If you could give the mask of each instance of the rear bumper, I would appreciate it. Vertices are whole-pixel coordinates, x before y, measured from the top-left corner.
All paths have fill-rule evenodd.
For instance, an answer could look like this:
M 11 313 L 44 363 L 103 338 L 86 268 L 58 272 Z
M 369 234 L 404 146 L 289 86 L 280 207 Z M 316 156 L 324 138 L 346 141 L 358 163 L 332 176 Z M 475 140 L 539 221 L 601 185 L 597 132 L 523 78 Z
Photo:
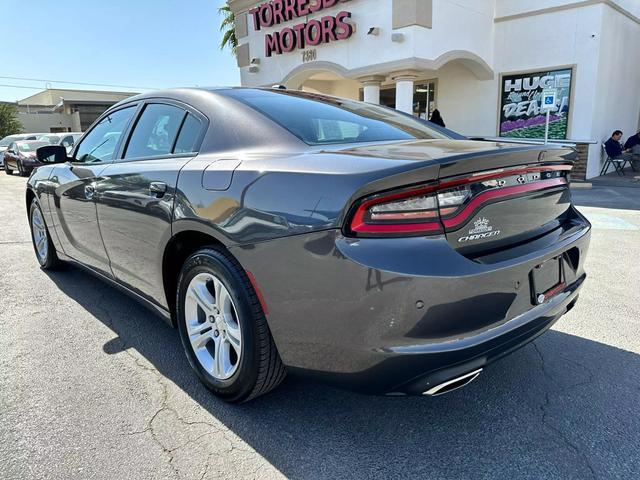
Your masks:
M 289 368 L 303 371 L 349 388 L 372 393 L 419 394 L 439 383 L 483 367 L 527 343 L 545 331 L 574 304 L 586 276 L 583 267 L 590 238 L 590 224 L 577 213 L 571 227 L 516 249 L 502 259 L 492 256 L 491 263 L 471 260 L 454 251 L 443 237 L 380 239 L 349 239 L 334 230 L 281 239 L 232 250 L 242 265 L 254 275 L 267 305 L 269 325 L 284 362 Z M 535 266 L 560 255 L 567 256 L 566 288 L 540 305 L 535 305 L 530 289 L 529 274 Z

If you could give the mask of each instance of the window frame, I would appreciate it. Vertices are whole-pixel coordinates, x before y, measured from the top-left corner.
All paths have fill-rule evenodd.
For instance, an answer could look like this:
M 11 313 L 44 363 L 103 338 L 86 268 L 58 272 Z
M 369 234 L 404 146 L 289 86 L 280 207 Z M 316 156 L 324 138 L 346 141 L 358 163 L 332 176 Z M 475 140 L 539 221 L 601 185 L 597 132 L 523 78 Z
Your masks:
M 116 112 L 129 108 L 134 108 L 132 117 L 129 120 L 122 133 L 114 150 L 114 157 L 108 161 L 91 162 L 91 165 L 104 165 L 114 163 L 122 153 L 123 140 L 129 136 L 133 122 L 139 115 L 142 102 L 136 101 L 120 105 L 116 108 L 109 109 L 102 114 L 77 141 L 73 147 L 70 157 L 72 165 L 87 165 L 87 163 L 79 161 L 76 158 L 77 151 L 82 144 L 90 134 L 104 118 Z
M 126 141 L 121 147 L 118 156 L 114 159 L 114 163 L 120 163 L 161 159 L 180 158 L 189 158 L 197 156 L 199 153 L 205 136 L 209 126 L 209 119 L 203 114 L 192 106 L 183 102 L 173 99 L 161 97 L 153 97 L 142 100 L 131 126 L 127 132 Z M 179 108 L 183 111 L 183 115 L 175 137 L 172 144 L 170 153 L 158 155 L 138 157 L 124 158 L 125 153 L 128 147 L 135 129 L 147 106 L 154 104 L 167 105 Z M 194 152 L 181 153 L 173 153 L 188 114 L 194 115 L 200 122 L 200 131 L 197 136 L 195 141 L 196 149 Z

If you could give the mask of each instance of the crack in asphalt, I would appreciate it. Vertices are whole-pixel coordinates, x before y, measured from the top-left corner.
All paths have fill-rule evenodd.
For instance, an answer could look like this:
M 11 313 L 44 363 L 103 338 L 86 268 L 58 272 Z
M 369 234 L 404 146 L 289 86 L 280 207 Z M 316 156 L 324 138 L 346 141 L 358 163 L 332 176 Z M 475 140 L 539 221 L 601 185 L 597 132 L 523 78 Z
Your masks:
M 594 468 L 591 464 L 588 457 L 577 445 L 570 441 L 563 431 L 548 420 L 549 415 L 547 409 L 551 403 L 550 392 L 545 392 L 545 401 L 540 407 L 542 414 L 542 423 L 552 430 L 561 441 L 565 445 L 584 461 L 583 462 L 590 472 L 592 478 L 598 478 Z M 541 362 L 540 366 L 544 376 L 546 377 L 554 384 L 558 387 L 557 392 L 559 394 L 575 388 L 593 382 L 593 373 L 585 366 L 574 361 L 572 363 L 580 365 L 589 372 L 589 379 L 584 382 L 580 382 L 563 387 L 560 386 L 547 371 L 544 356 L 537 343 L 533 340 L 532 344 Z
M 230 444 L 226 452 L 228 453 L 236 449 L 241 450 L 235 447 L 233 441 L 228 438 L 224 429 L 211 423 L 203 421 L 187 421 L 172 407 L 168 405 L 169 397 L 168 387 L 161 373 L 155 368 L 142 363 L 138 357 L 130 349 L 125 338 L 120 335 L 114 325 L 115 321 L 109 309 L 103 307 L 103 302 L 107 300 L 107 296 L 104 292 L 96 305 L 105 315 L 109 328 L 118 335 L 118 341 L 120 350 L 133 360 L 134 364 L 143 370 L 152 374 L 155 382 L 160 386 L 162 393 L 159 407 L 146 423 L 146 427 L 142 430 L 131 432 L 124 432 L 120 435 L 129 436 L 149 433 L 154 441 L 168 458 L 168 463 L 177 479 L 181 477 L 178 467 L 174 464 L 176 452 L 185 447 L 215 433 L 219 434 Z M 163 442 L 158 428 L 154 428 L 154 424 L 161 414 L 167 412 L 186 428 L 198 425 L 206 426 L 210 430 L 175 447 L 170 448 Z M 201 480 L 205 477 L 208 472 L 213 453 L 208 453 L 203 474 Z M 187 439 L 190 433 L 186 431 Z

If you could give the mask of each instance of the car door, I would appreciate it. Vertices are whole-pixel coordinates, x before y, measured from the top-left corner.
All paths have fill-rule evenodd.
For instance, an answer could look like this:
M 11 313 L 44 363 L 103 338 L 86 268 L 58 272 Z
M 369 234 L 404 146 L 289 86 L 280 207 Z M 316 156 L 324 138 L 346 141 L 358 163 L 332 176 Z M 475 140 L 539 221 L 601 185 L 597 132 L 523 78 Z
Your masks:
M 98 219 L 104 243 L 114 275 L 119 281 L 149 300 L 163 307 L 167 307 L 162 278 L 162 260 L 164 248 L 171 236 L 171 230 L 175 193 L 179 171 L 197 152 L 208 121 L 204 116 L 187 106 L 175 102 L 154 100 L 145 105 L 133 128 L 122 157 L 104 169 L 96 185 L 96 196 Z
M 136 112 L 137 103 L 110 112 L 102 117 L 78 145 L 70 162 L 56 166 L 50 178 L 53 195 L 50 204 L 55 229 L 58 236 L 64 253 L 74 259 L 109 277 L 112 277 L 109 261 L 102 241 L 97 219 L 96 207 L 94 198 L 97 179 L 101 173 L 117 156 L 122 146 L 122 142 Z

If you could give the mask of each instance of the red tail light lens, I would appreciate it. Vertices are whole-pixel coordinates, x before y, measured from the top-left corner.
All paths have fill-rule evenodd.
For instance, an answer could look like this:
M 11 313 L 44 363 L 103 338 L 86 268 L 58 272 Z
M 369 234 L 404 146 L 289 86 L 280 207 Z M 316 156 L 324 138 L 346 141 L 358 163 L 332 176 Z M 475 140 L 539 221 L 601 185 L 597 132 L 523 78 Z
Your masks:
M 397 234 L 414 234 L 424 232 L 437 232 L 441 230 L 439 218 L 437 199 L 436 195 L 431 193 L 435 187 L 424 187 L 395 193 L 377 195 L 362 202 L 357 208 L 353 216 L 349 229 L 354 233 L 364 236 L 380 234 L 390 235 Z

